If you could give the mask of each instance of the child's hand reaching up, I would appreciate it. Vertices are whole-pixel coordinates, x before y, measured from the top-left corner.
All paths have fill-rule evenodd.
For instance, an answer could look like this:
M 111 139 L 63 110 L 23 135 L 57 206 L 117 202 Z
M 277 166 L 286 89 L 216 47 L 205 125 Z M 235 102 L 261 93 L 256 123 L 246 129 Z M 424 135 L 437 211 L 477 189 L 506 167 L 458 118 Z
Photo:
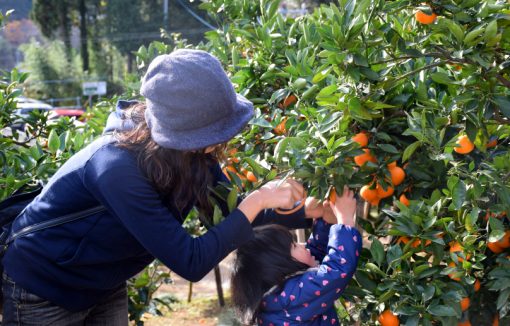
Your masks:
M 354 197 L 354 193 L 348 187 L 344 187 L 343 191 L 342 196 L 336 198 L 335 204 L 328 202 L 333 212 L 336 217 L 338 224 L 343 224 L 347 226 L 355 227 L 356 221 L 355 217 L 356 205 L 356 200 Z

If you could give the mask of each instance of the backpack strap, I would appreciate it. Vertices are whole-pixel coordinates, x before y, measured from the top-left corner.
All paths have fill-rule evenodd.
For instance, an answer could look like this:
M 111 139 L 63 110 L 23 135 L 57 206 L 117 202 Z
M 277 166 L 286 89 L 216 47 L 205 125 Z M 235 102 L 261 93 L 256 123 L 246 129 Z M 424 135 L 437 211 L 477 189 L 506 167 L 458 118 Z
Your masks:
M 78 220 L 95 214 L 106 210 L 106 208 L 102 206 L 97 206 L 82 211 L 69 214 L 45 221 L 41 222 L 31 225 L 25 227 L 16 232 L 10 234 L 5 243 L 5 247 L 8 245 L 16 239 L 24 236 L 31 233 L 63 224 Z

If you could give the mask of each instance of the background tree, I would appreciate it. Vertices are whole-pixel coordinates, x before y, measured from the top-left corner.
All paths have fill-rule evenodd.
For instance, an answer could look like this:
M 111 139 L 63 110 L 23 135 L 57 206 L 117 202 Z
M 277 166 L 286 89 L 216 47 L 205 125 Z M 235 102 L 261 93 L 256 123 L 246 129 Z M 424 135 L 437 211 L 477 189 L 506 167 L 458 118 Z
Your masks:
M 34 20 L 39 27 L 44 36 L 50 39 L 58 38 L 62 40 L 66 49 L 66 56 L 68 63 L 71 59 L 71 30 L 72 26 L 71 13 L 74 1 L 68 0 L 34 0 L 31 15 L 32 20 Z

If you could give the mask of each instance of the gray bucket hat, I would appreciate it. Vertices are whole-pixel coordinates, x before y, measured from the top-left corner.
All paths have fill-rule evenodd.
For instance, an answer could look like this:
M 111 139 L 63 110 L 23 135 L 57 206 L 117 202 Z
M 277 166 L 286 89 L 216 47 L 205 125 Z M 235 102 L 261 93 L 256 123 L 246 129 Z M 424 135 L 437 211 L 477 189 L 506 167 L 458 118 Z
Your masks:
M 239 133 L 251 118 L 253 114 L 253 104 L 244 97 L 236 93 L 233 86 L 218 60 L 212 55 L 204 51 L 197 50 L 181 49 L 166 55 L 161 55 L 155 58 L 149 66 L 147 72 L 143 78 L 140 93 L 145 97 L 147 106 L 145 116 L 153 140 L 162 147 L 180 150 L 195 150 L 226 142 Z

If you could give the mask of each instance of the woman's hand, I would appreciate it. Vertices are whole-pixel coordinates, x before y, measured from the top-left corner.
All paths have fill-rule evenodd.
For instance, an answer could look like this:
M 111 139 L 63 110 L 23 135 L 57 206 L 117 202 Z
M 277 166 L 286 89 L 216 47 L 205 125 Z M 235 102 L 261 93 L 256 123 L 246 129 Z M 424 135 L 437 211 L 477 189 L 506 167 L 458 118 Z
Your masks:
M 313 197 L 308 197 L 305 202 L 305 216 L 308 218 L 318 218 L 323 217 L 324 212 L 324 208 L 323 204 L 319 202 L 319 200 Z
M 329 204 L 333 212 L 336 217 L 338 224 L 343 224 L 348 226 L 355 227 L 356 221 L 355 217 L 356 205 L 356 200 L 354 197 L 354 193 L 348 187 L 344 187 L 344 192 L 343 190 L 342 196 L 336 198 L 335 204 L 330 202 Z
M 251 223 L 262 209 L 273 209 L 277 208 L 286 209 L 292 209 L 297 201 L 302 200 L 305 192 L 302 185 L 293 179 L 286 179 L 285 181 L 275 180 L 267 183 L 258 189 L 251 193 L 242 201 L 238 207 L 246 216 Z

